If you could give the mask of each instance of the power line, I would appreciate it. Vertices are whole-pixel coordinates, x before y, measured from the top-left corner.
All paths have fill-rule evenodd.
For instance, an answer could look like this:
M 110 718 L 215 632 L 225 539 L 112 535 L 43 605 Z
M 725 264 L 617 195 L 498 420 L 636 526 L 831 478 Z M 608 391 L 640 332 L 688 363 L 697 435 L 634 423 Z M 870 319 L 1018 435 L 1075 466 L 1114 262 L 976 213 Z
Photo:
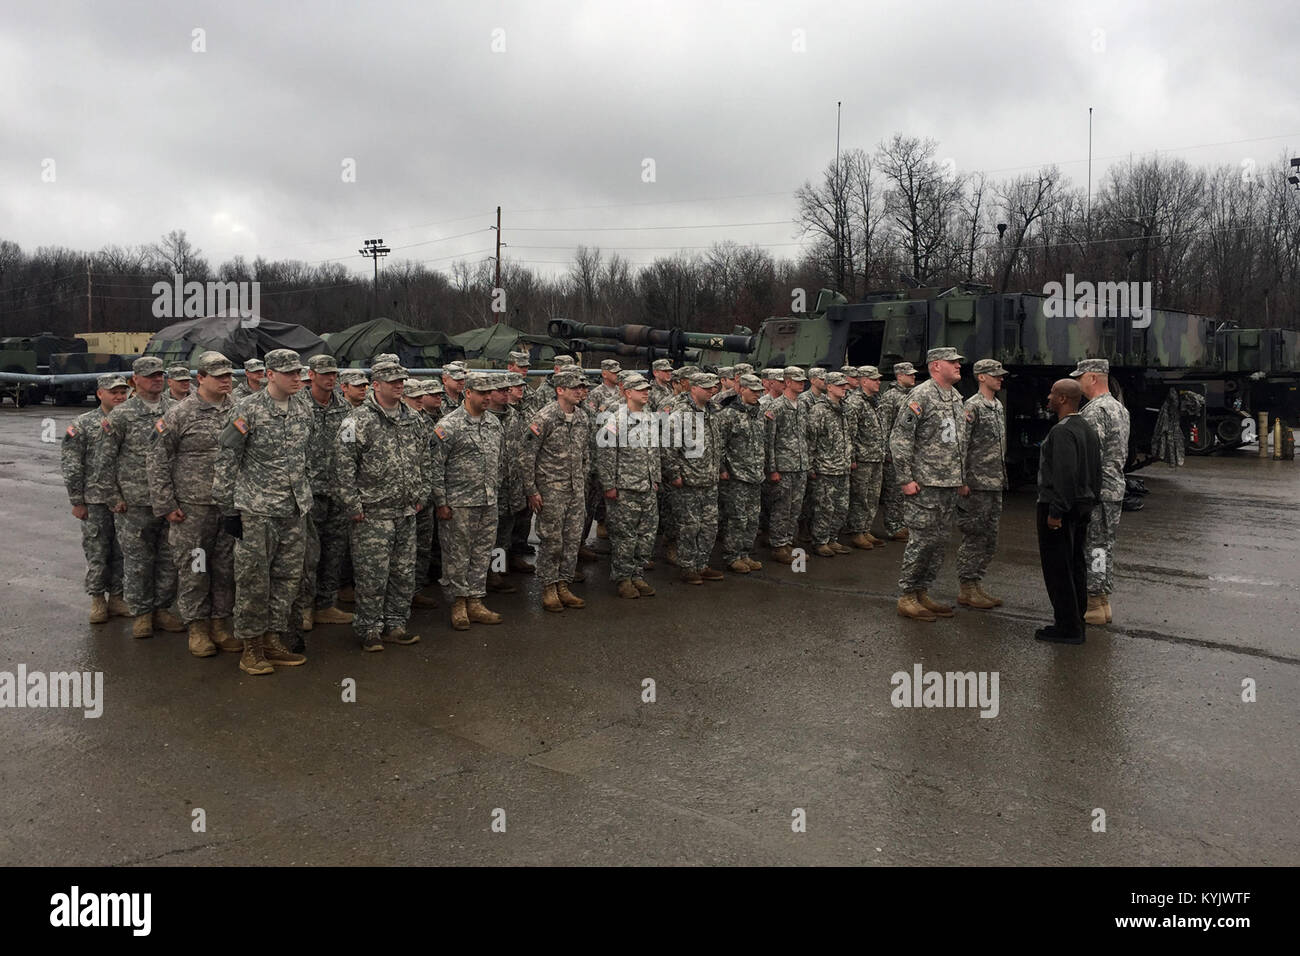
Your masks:
M 512 227 L 515 231 L 560 232 L 650 231 L 731 228 L 774 225 L 792 225 L 794 221 L 787 219 L 780 220 L 728 223 L 698 224 L 674 226 L 662 225 L 658 226 L 592 227 Z

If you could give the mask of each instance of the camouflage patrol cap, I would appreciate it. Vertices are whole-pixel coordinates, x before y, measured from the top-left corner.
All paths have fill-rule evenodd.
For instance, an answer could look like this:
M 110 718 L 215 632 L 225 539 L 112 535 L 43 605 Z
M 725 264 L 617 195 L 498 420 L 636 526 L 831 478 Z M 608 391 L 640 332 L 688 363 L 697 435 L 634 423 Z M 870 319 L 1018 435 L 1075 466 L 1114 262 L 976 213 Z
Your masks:
M 388 363 L 399 363 L 399 359 L 397 355 L 392 353 L 380 353 L 372 357 L 370 364 L 372 367 L 376 365 Z
M 276 349 L 266 353 L 265 362 L 267 370 L 285 373 L 297 373 L 303 366 L 299 353 L 291 349 Z
M 930 349 L 927 353 L 926 362 L 943 361 L 963 361 L 964 357 L 955 348 L 949 347 L 940 347 Z
M 797 366 L 789 366 L 784 369 L 784 381 L 806 381 L 808 376 L 803 369 Z
M 882 376 L 877 367 L 868 365 L 858 367 L 858 376 L 861 378 L 866 378 L 874 380 L 880 380 Z
M 974 375 L 987 374 L 1000 377 L 1010 375 L 998 360 L 990 359 L 984 359 L 976 361 L 973 368 Z
M 309 358 L 307 365 L 310 370 L 319 374 L 337 373 L 338 369 L 338 365 L 336 360 L 333 356 L 326 354 L 317 354 Z
M 753 365 L 746 363 L 739 363 L 733 367 L 733 371 L 736 376 L 745 375 L 753 375 L 755 371 Z
M 641 374 L 633 372 L 623 383 L 624 388 L 628 390 L 638 391 L 647 390 L 651 387 L 650 382 L 645 379 Z
M 892 371 L 894 375 L 903 374 L 916 375 L 916 368 L 909 362 L 898 362 L 893 365 Z
M 442 372 L 442 376 L 458 381 L 466 380 L 468 374 L 464 368 L 454 363 L 446 363 L 443 367 Z
M 843 365 L 839 371 L 848 378 L 859 377 L 859 370 L 857 366 Z
M 843 386 L 848 387 L 848 381 L 843 372 L 833 371 L 826 374 L 825 379 L 827 385 Z
M 133 376 L 146 377 L 162 372 L 164 368 L 164 364 L 162 360 L 156 356 L 142 356 L 134 360 L 132 367 Z
M 1085 358 L 1078 361 L 1077 369 L 1068 374 L 1072 377 L 1077 377 L 1090 372 L 1105 375 L 1109 375 L 1109 363 L 1107 359 L 1093 358 Z
M 672 380 L 678 380 L 684 378 L 688 378 L 700 370 L 697 366 L 691 365 L 685 365 L 673 371 Z
M 735 367 L 721 367 L 717 369 L 717 375 L 722 379 L 729 379 L 735 376 Z
M 672 363 L 670 359 L 662 358 L 664 359 L 657 359 L 652 363 L 651 367 L 653 371 L 672 371 Z
M 191 381 L 190 371 L 187 365 L 180 364 L 170 366 L 166 370 L 166 375 L 169 380 L 176 381 Z
M 368 379 L 364 370 L 360 369 L 345 369 L 339 372 L 338 383 L 341 385 L 357 385 L 364 386 L 368 384 Z
M 575 388 L 584 386 L 586 384 L 580 372 L 570 370 L 566 368 L 554 373 L 552 380 L 553 385 L 557 388 Z
M 762 390 L 763 387 L 760 379 L 752 373 L 745 373 L 738 376 L 738 387 L 749 389 L 755 391 Z
M 262 372 L 266 370 L 266 365 L 262 360 L 254 358 L 244 362 L 243 367 L 246 372 Z
M 635 376 L 639 376 L 640 373 L 633 370 L 627 369 L 619 372 L 617 378 L 619 385 L 626 387 L 626 381 Z
M 408 379 L 409 375 L 406 369 L 397 362 L 383 362 L 373 366 L 371 370 L 372 381 L 391 382 Z
M 808 368 L 807 377 L 810 380 L 825 380 L 827 375 L 827 371 L 824 367 L 816 366 Z
M 530 354 L 526 351 L 511 351 L 509 354 L 509 361 L 517 366 L 526 368 L 530 367 Z
M 690 376 L 689 380 L 692 386 L 703 388 L 711 388 L 719 385 L 719 378 L 716 374 L 700 371 L 698 371 Z
M 784 369 L 776 368 L 767 368 L 762 370 L 760 377 L 762 379 L 777 381 L 785 381 Z
M 502 387 L 507 388 L 521 386 L 526 383 L 525 377 L 521 373 L 506 372 L 501 376 L 503 383 Z
M 498 387 L 495 383 L 495 376 L 491 373 L 480 371 L 475 371 L 468 374 L 465 379 L 467 389 L 478 392 L 489 392 L 494 390 Z
M 426 380 L 425 395 L 441 395 L 445 394 L 445 390 L 441 380 L 437 378 Z
M 299 377 L 301 381 L 306 382 L 310 381 L 309 369 L 307 365 L 302 365 L 299 371 L 300 372 Z
M 125 388 L 129 387 L 129 383 L 121 373 L 111 373 L 101 375 L 97 378 L 96 383 L 97 389 L 110 390 L 121 387 Z
M 408 377 L 405 384 L 403 392 L 404 397 L 409 398 L 416 398 L 421 396 L 427 392 L 427 382 L 421 379 Z
M 574 356 L 566 354 L 558 354 L 554 356 L 553 363 L 556 367 L 575 364 L 575 360 Z
M 600 366 L 602 372 L 617 372 L 621 371 L 621 364 L 615 359 L 603 359 Z
M 233 370 L 232 363 L 225 355 L 217 351 L 209 350 L 200 354 L 196 363 L 197 371 L 206 376 L 219 376 L 231 374 Z

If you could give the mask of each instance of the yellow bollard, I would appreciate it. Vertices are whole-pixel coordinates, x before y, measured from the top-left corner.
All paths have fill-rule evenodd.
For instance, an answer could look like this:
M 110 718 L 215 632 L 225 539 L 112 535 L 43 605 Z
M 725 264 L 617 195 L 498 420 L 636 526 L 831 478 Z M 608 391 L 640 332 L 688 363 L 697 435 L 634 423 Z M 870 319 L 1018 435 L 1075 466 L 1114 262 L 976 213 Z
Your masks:
M 1268 434 L 1268 412 L 1262 411 L 1257 413 L 1258 424 L 1257 431 L 1259 445 L 1258 458 L 1267 458 Z

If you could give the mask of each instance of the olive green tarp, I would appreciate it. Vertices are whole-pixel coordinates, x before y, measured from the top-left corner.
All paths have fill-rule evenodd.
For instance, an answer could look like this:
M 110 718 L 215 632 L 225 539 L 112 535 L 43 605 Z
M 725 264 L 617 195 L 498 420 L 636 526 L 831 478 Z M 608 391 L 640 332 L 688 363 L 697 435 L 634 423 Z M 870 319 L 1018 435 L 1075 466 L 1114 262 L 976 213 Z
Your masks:
M 441 331 L 417 329 L 382 317 L 329 334 L 328 349 L 341 366 L 368 367 L 373 356 L 382 353 L 394 353 L 405 367 L 413 368 L 439 367 L 442 363 L 463 357 L 464 350 Z
M 268 351 L 285 348 L 297 351 L 302 359 L 327 351 L 324 341 L 304 326 L 251 316 L 244 319 L 236 315 L 207 317 L 178 322 L 159 330 L 151 339 L 143 354 L 161 357 L 166 363 L 179 362 L 192 364 L 202 351 L 213 350 L 223 353 L 238 368 L 249 359 L 264 357 Z
M 505 324 L 496 324 L 469 330 L 452 336 L 452 340 L 463 347 L 466 359 L 479 365 L 503 367 L 508 363 L 510 351 L 529 351 L 532 364 L 536 365 L 547 364 L 556 355 L 567 351 L 566 343 L 548 336 L 524 332 Z

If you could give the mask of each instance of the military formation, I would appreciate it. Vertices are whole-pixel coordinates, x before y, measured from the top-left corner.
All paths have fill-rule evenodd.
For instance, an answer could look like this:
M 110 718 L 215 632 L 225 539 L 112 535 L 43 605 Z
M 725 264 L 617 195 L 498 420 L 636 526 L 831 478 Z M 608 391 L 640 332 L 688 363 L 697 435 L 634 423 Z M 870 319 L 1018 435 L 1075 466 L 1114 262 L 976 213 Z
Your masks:
M 135 637 L 185 630 L 194 657 L 238 652 L 240 670 L 256 676 L 305 663 L 306 633 L 317 624 L 349 624 L 365 653 L 419 641 L 409 627 L 412 608 L 439 608 L 438 585 L 456 631 L 503 621 L 486 603 L 489 592 L 513 593 L 510 575 L 536 574 L 542 609 L 558 614 L 587 604 L 572 588 L 586 579 L 580 564 L 598 558 L 586 545 L 592 525 L 609 544 L 609 575 L 619 599 L 642 599 L 657 593 L 644 578 L 660 554 L 687 586 L 724 580 L 712 557 L 737 576 L 760 570 L 759 547 L 776 563 L 804 571 L 809 557 L 832 558 L 904 541 L 897 614 L 924 622 L 954 615 L 953 607 L 931 598 L 952 532 L 959 531 L 957 604 L 984 611 L 1003 604 L 981 585 L 996 552 L 1006 473 L 1007 426 L 999 392 L 1008 373 L 995 359 L 974 362 L 977 391 L 964 401 L 957 388 L 965 358 L 949 347 L 929 351 L 924 382 L 910 363 L 895 363 L 890 384 L 874 366 L 703 369 L 655 360 L 650 379 L 607 358 L 595 388 L 571 356 L 558 354 L 544 382 L 528 387 L 529 353 L 513 351 L 506 371 L 483 371 L 448 362 L 439 379 L 416 379 L 390 354 L 374 356 L 368 372 L 280 348 L 244 364 L 245 379 L 236 385 L 231 360 L 211 350 L 197 357 L 195 374 L 146 355 L 135 362 L 130 381 L 112 373 L 97 380 L 99 405 L 68 425 L 63 442 L 63 474 L 74 516 L 82 522 L 91 623 L 129 615 Z M 1106 361 L 1084 358 L 1074 373 L 1088 401 L 1081 415 L 1096 430 L 1103 453 L 1103 488 L 1088 531 L 1088 623 L 1111 621 L 1112 572 L 1128 442 L 1128 412 L 1110 394 Z M 885 537 L 872 534 L 878 515 Z

